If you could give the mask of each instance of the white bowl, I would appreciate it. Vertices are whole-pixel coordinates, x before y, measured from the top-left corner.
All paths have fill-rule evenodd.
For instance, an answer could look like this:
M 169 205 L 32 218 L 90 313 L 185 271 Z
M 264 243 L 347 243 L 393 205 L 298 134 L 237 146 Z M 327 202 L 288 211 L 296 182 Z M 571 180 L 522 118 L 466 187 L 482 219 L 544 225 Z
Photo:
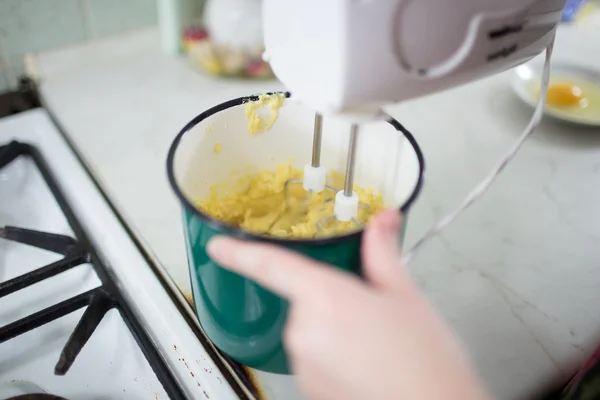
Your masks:
M 532 85 L 541 82 L 541 77 L 543 69 L 543 61 L 536 59 L 515 68 L 511 80 L 511 87 L 520 100 L 534 109 L 539 101 L 533 94 L 531 89 Z M 581 79 L 600 86 L 600 71 L 584 66 L 557 62 L 551 64 L 551 81 L 553 76 L 558 76 L 565 78 Z M 561 112 L 549 107 L 544 107 L 544 114 L 550 117 L 575 124 L 591 126 L 600 126 L 600 113 L 599 111 L 597 119 L 581 118 L 565 112 Z

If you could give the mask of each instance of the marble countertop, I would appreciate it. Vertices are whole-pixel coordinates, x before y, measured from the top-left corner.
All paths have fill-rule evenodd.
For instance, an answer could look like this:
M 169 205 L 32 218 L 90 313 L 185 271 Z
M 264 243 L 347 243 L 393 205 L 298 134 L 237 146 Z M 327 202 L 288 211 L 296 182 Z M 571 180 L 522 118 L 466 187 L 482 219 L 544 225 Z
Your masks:
M 411 267 L 414 278 L 464 341 L 489 387 L 498 399 L 522 399 L 550 382 L 567 378 L 600 341 L 600 130 L 563 124 L 547 119 L 483 199 L 464 214 L 420 254 Z M 160 53 L 157 31 L 149 30 L 37 56 L 37 71 L 42 78 L 41 91 L 47 104 L 130 225 L 168 271 L 185 294 L 190 288 L 178 205 L 165 177 L 165 153 L 176 132 L 191 118 L 211 105 L 240 95 L 281 88 L 277 83 L 250 83 L 214 80 L 192 71 L 185 60 L 169 58 Z M 528 122 L 533 110 L 523 106 L 509 90 L 507 73 L 394 107 L 388 111 L 412 131 L 423 148 L 427 162 L 426 187 L 410 216 L 407 244 L 415 240 L 443 213 L 452 209 L 475 183 L 482 178 Z M 600 69 L 600 24 L 588 24 L 577 29 L 563 28 L 559 33 L 555 58 L 580 62 Z

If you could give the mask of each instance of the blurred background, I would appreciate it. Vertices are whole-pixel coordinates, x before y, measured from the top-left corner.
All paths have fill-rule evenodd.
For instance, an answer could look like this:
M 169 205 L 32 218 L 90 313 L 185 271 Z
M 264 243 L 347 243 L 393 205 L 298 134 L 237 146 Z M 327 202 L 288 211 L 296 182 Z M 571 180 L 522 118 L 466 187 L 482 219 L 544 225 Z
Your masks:
M 0 0 L 0 91 L 16 87 L 20 76 L 25 75 L 25 59 L 27 54 L 89 42 L 120 33 L 156 25 L 158 20 L 157 2 L 153 0 L 50 0 Z M 195 6 L 198 12 L 201 8 L 201 2 L 188 2 Z
M 260 55 L 262 51 L 262 33 L 260 23 L 260 0 L 126 0 L 0 0 L 0 93 L 17 87 L 20 77 L 33 73 L 27 69 L 36 53 L 71 47 L 146 28 L 159 27 L 161 46 L 165 53 L 173 55 L 183 53 L 189 54 L 193 66 L 215 75 L 256 78 L 271 77 L 270 71 L 262 62 Z M 209 40 L 206 27 L 210 28 L 214 40 Z

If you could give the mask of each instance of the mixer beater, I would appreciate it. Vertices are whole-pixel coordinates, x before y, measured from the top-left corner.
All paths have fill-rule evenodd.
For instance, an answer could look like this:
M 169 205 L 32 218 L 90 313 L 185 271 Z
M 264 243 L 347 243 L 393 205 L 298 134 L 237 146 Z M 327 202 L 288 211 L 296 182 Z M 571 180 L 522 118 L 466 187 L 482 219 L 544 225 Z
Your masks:
M 354 222 L 359 228 L 363 226 L 357 219 L 359 206 L 360 207 L 358 194 L 353 191 L 356 151 L 359 128 L 356 123 L 351 126 L 345 173 L 344 186 L 343 190 L 339 190 L 336 194 L 335 199 L 333 215 L 322 220 L 317 223 L 317 228 L 323 230 L 326 224 L 330 223 L 335 220 L 343 222 Z
M 358 124 L 351 125 L 343 189 L 339 190 L 327 184 L 327 174 L 325 169 L 321 164 L 321 153 L 323 126 L 323 117 L 319 114 L 315 114 L 311 163 L 305 166 L 303 179 L 289 179 L 284 186 L 285 206 L 287 211 L 293 208 L 290 203 L 289 186 L 295 184 L 302 184 L 303 188 L 309 194 L 304 200 L 304 208 L 308 210 L 311 194 L 320 193 L 326 190 L 336 194 L 323 200 L 322 206 L 327 207 L 334 201 L 333 215 L 320 219 L 316 224 L 317 233 L 325 231 L 326 227 L 335 222 L 353 222 L 359 228 L 363 227 L 357 218 L 359 207 L 369 207 L 359 204 L 359 195 L 353 191 L 357 140 L 359 132 Z
M 323 117 L 319 114 L 315 114 L 313 140 L 311 164 L 307 164 L 304 168 L 304 172 L 303 179 L 291 179 L 285 182 L 284 190 L 286 201 L 289 199 L 288 192 L 290 184 L 302 184 L 304 189 L 310 194 L 315 193 L 319 193 L 325 190 L 336 191 L 336 189 L 326 184 L 326 170 L 321 164 L 322 127 L 323 123 Z

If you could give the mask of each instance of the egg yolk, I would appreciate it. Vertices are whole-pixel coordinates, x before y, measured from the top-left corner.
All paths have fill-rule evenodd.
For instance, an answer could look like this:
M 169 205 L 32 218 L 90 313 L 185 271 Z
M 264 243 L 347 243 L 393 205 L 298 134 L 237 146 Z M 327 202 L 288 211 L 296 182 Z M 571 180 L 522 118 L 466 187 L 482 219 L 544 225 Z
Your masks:
M 568 83 L 557 83 L 549 86 L 546 99 L 547 104 L 557 107 L 567 107 L 579 105 L 584 98 L 582 91 L 579 87 Z

